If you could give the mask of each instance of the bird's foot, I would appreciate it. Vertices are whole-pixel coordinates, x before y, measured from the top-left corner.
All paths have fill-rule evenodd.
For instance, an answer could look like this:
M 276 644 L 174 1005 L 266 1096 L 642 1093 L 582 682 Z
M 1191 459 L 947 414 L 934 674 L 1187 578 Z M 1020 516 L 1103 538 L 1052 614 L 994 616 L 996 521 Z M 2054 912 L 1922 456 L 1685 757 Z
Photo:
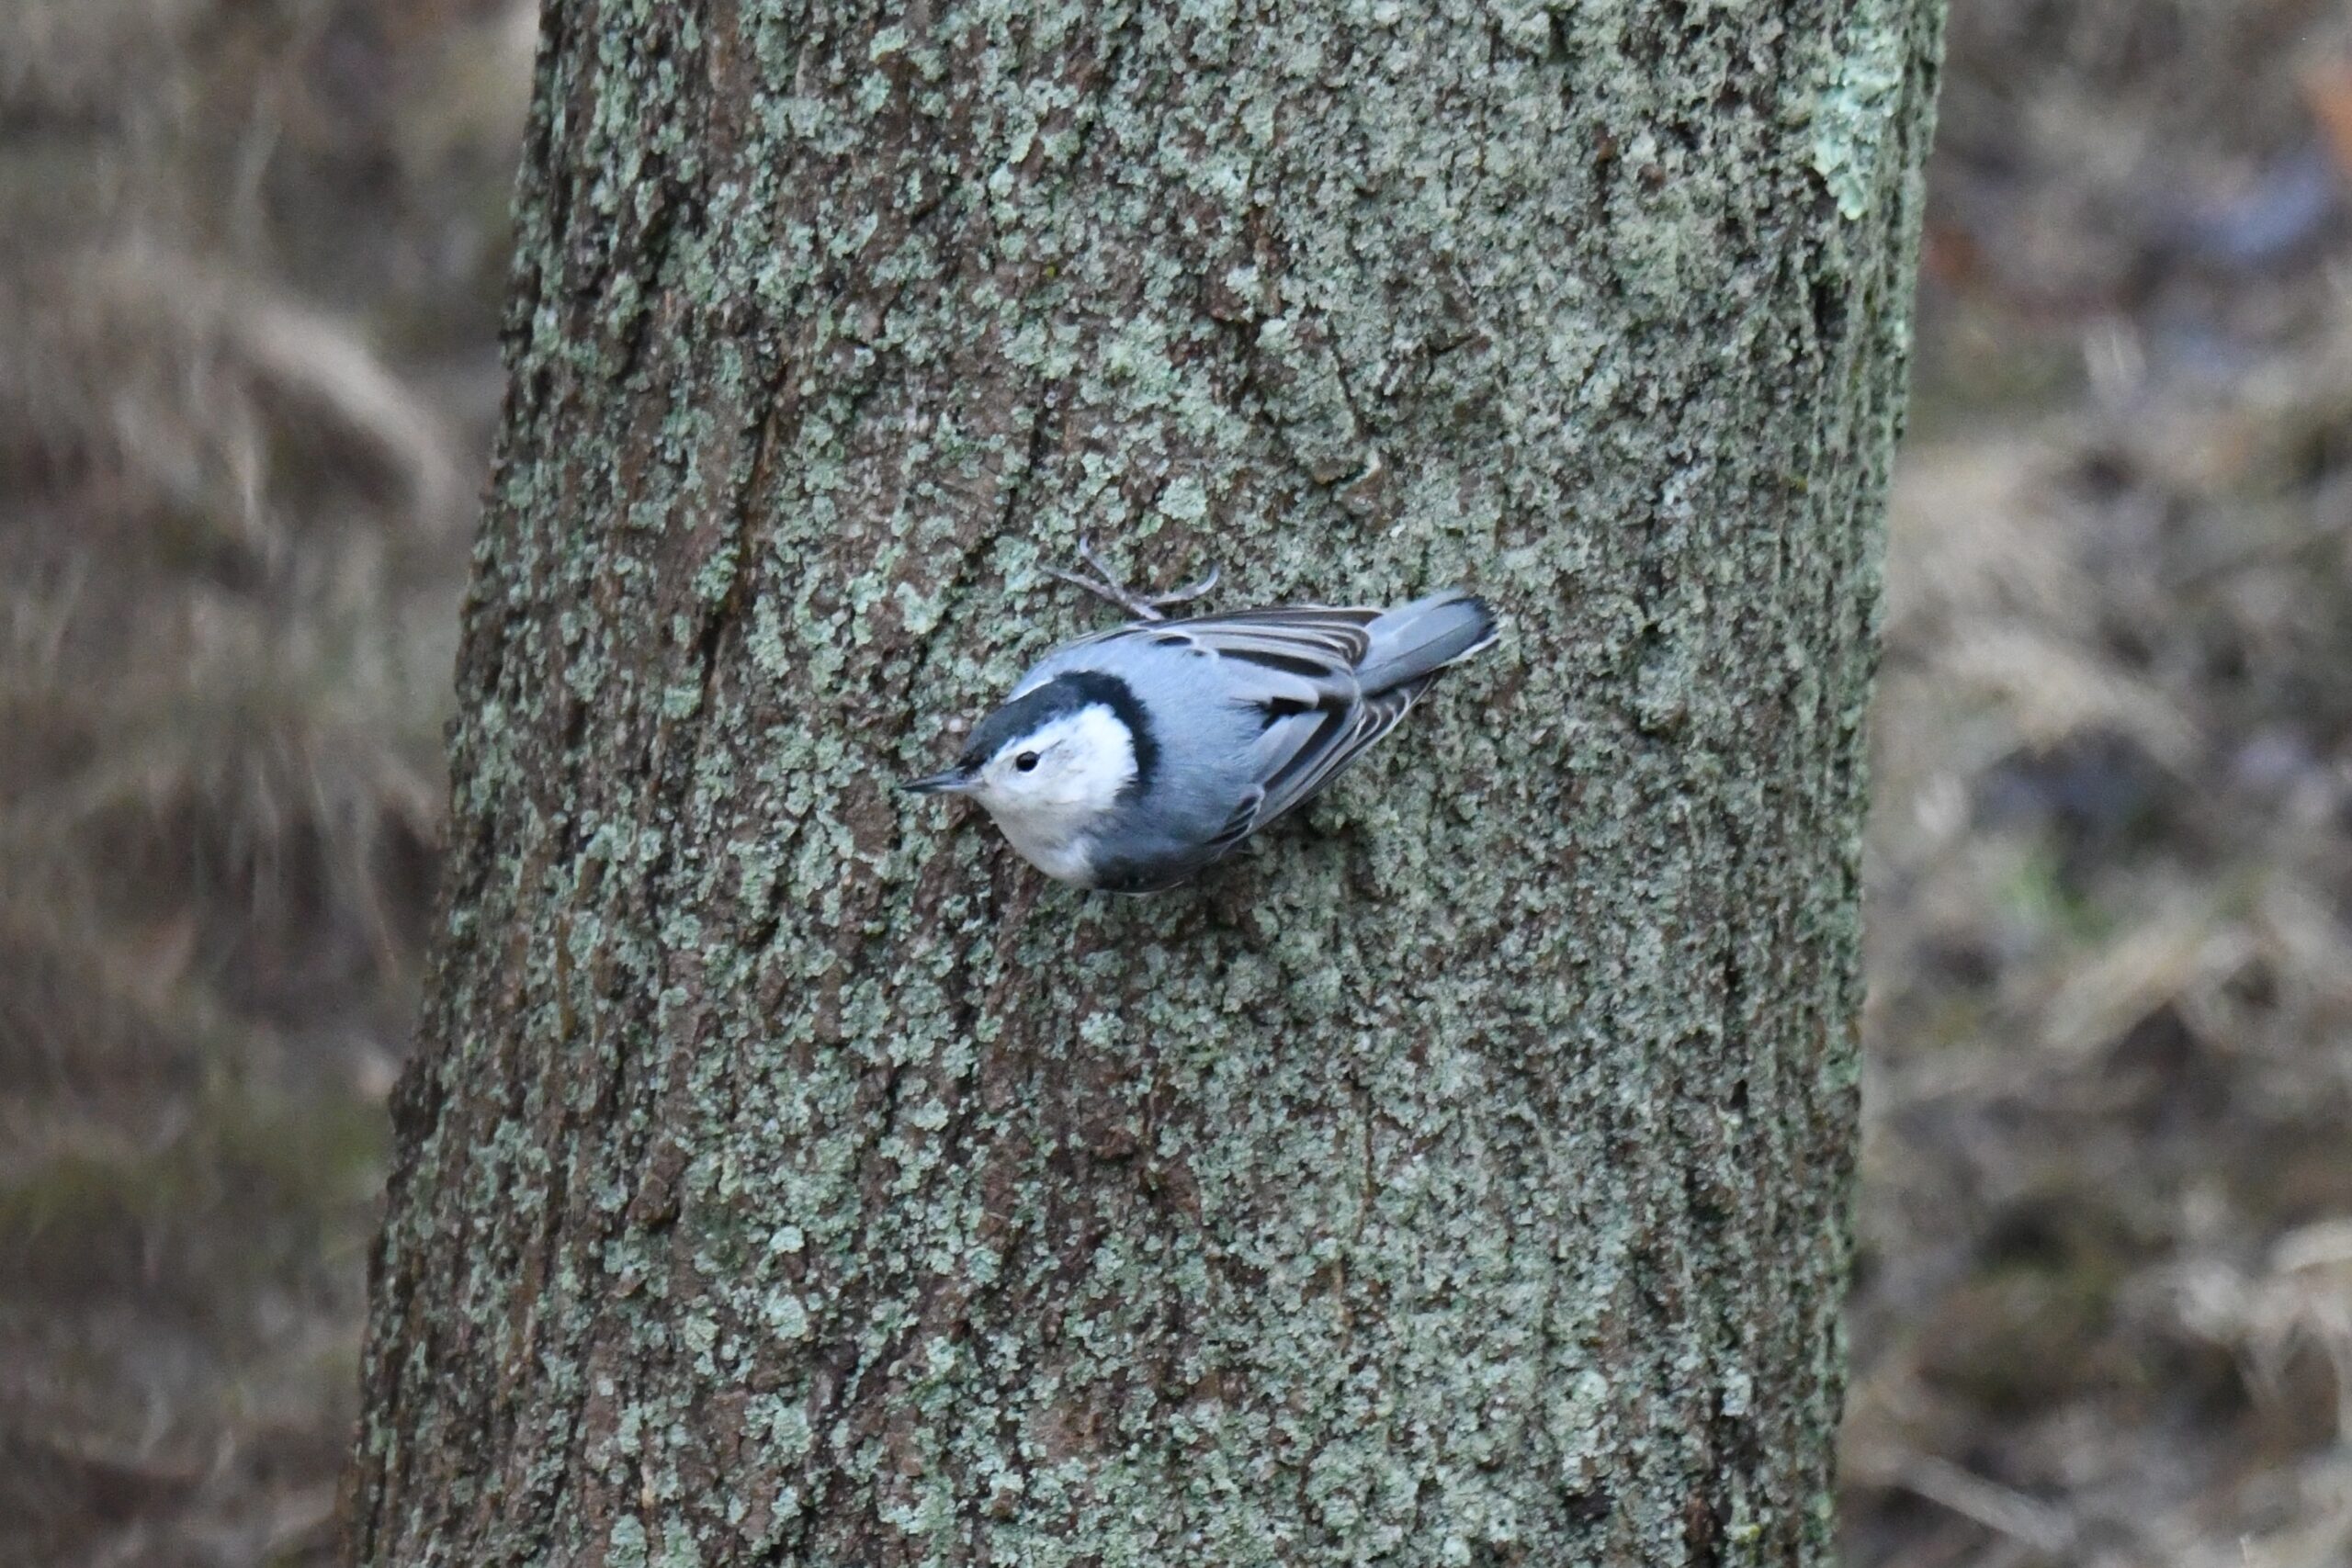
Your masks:
M 1155 622 L 1165 619 L 1164 608 L 1200 599 L 1215 589 L 1220 578 L 1220 570 L 1215 564 L 1200 581 L 1182 588 L 1157 595 L 1141 595 L 1127 588 L 1094 550 L 1091 538 L 1081 538 L 1077 550 L 1087 572 L 1067 570 L 1048 566 L 1044 569 L 1049 575 L 1084 590 L 1116 605 L 1139 621 Z

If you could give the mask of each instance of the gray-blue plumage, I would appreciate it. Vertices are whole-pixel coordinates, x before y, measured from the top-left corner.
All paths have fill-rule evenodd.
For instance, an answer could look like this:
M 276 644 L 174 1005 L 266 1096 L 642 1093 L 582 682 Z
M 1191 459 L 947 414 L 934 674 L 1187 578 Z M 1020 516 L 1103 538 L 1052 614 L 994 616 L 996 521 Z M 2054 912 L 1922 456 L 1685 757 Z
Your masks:
M 1325 787 L 1348 762 L 1391 728 L 1442 671 L 1489 646 L 1498 635 L 1492 613 L 1474 595 L 1452 590 L 1387 611 L 1298 605 L 1186 619 L 1134 622 L 1062 647 L 1030 669 L 1003 705 L 976 727 L 955 769 L 909 787 L 975 795 L 1027 857 L 1052 874 L 1082 886 L 1123 891 L 1152 891 L 1186 879 Z

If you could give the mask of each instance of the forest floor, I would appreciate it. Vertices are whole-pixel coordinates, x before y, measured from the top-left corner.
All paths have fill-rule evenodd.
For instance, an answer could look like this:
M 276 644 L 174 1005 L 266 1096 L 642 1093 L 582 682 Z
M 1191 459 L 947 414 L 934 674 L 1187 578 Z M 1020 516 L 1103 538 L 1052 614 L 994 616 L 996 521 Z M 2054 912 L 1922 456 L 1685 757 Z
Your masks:
M 1844 1464 L 1849 1562 L 1860 1565 L 2081 1564 L 2298 1568 L 2352 1562 L 2352 27 L 2338 6 L 1958 0 L 1930 200 L 1913 414 L 1894 497 L 1867 882 L 1869 982 L 1861 1278 L 1849 1319 L 1856 1362 Z
M 1917 401 L 1894 499 L 1870 848 L 1867 1123 L 1844 1514 L 1854 1568 L 2087 1564 L 2313 1568 L 2352 1561 L 2352 23 L 2328 0 L 1956 0 L 1921 300 Z M 367 1247 L 388 1145 L 383 1107 L 413 1006 L 443 795 L 439 745 L 471 513 L 494 417 L 504 218 L 537 8 L 526 0 L 19 0 L 0 24 L 0 1562 L 235 1568 L 328 1562 L 353 1396 Z

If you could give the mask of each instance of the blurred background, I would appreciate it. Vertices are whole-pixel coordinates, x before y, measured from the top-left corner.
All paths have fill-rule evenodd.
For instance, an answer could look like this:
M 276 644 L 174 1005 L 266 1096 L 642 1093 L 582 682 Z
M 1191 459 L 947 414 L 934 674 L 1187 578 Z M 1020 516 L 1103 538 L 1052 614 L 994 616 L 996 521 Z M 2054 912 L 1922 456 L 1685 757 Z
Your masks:
M 2352 16 L 2332 0 L 1955 0 L 1920 304 L 1916 404 L 1894 502 L 1870 868 L 1867 1125 L 1844 1521 L 1856 1568 L 2085 1563 L 2295 1568 L 2352 1562 Z M 443 789 L 438 751 L 471 518 L 499 396 L 494 333 L 535 7 L 528 0 L 10 0 L 0 11 L 0 1562 L 62 1565 L 323 1563 L 353 1403 L 366 1247 L 388 1145 L 383 1108 L 413 1010 Z

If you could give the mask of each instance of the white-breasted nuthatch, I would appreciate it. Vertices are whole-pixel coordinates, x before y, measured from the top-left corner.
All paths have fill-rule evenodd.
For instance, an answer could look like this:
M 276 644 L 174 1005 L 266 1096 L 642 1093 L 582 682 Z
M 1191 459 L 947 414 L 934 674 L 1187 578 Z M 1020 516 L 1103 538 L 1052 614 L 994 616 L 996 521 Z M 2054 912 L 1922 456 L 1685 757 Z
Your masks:
M 1251 834 L 1318 793 L 1350 761 L 1395 726 L 1442 671 L 1489 647 L 1499 634 L 1485 603 L 1457 589 L 1394 608 L 1284 606 L 1170 621 L 1161 608 L 1205 594 L 1217 574 L 1182 592 L 1146 599 L 1126 592 L 1083 543 L 1080 554 L 1101 578 L 1053 573 L 1126 608 L 1135 621 L 1063 646 L 1033 666 L 1002 705 L 974 728 L 954 767 L 901 786 L 909 791 L 968 795 L 989 811 L 1015 849 L 1049 876 L 1083 887 L 1136 893 L 1171 886 L 1229 853 Z

